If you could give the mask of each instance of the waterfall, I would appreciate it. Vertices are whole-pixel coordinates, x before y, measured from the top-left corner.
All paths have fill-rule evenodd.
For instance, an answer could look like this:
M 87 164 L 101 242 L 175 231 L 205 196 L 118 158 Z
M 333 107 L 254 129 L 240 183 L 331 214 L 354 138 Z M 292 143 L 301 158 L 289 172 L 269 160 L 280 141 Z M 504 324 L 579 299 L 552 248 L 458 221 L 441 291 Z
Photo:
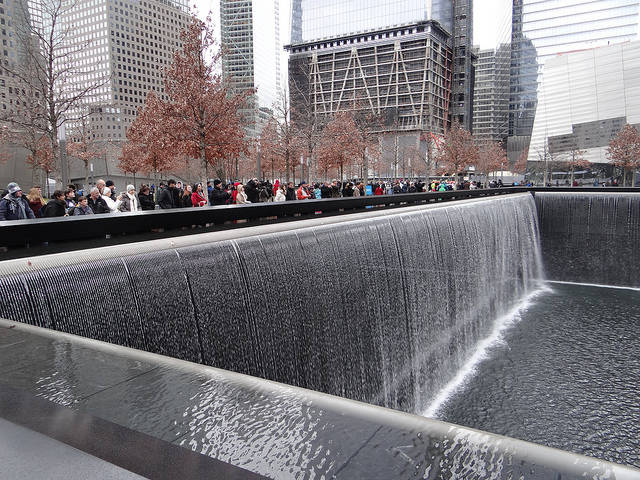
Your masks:
M 0 266 L 0 317 L 6 318 L 201 363 L 410 412 L 422 412 L 469 358 L 479 340 L 490 334 L 494 320 L 509 311 L 518 300 L 533 291 L 542 274 L 536 208 L 532 195 L 520 194 L 491 199 L 459 202 L 401 210 L 370 219 L 365 212 L 356 220 L 247 236 L 239 229 L 237 238 L 190 246 L 98 259 L 73 263 L 74 252 L 55 256 L 65 265 L 9 273 Z
M 640 250 L 638 246 L 640 239 L 640 193 L 619 193 L 603 191 L 601 192 L 538 192 L 535 196 L 539 218 L 542 254 L 544 259 L 546 275 L 550 280 L 635 287 L 640 287 Z

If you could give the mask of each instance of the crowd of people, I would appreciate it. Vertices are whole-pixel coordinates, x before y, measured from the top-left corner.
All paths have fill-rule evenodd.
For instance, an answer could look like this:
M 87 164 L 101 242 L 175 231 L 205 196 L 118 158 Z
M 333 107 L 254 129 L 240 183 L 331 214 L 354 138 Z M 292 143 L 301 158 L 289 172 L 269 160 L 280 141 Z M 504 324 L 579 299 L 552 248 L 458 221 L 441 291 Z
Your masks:
M 157 189 L 154 185 L 143 184 L 137 191 L 134 185 L 127 185 L 125 190 L 117 194 L 114 182 L 100 179 L 88 192 L 76 189 L 75 185 L 69 185 L 63 190 L 55 190 L 48 202 L 44 199 L 40 187 L 34 187 L 25 195 L 18 183 L 10 183 L 0 197 L 0 220 L 10 220 L 132 212 L 146 210 L 202 207 L 208 205 L 224 205 L 305 200 L 363 196 L 367 194 L 379 195 L 482 188 L 482 184 L 474 181 L 457 182 L 449 180 L 434 180 L 427 183 L 419 179 L 414 181 L 399 179 L 392 182 L 377 181 L 367 185 L 358 181 L 335 181 L 310 184 L 304 181 L 296 185 L 292 182 L 260 180 L 253 178 L 244 184 L 240 182 L 223 182 L 219 180 L 210 181 L 204 186 L 200 183 L 186 184 L 172 179 L 161 183 Z M 490 187 L 502 187 L 502 182 L 498 181 Z

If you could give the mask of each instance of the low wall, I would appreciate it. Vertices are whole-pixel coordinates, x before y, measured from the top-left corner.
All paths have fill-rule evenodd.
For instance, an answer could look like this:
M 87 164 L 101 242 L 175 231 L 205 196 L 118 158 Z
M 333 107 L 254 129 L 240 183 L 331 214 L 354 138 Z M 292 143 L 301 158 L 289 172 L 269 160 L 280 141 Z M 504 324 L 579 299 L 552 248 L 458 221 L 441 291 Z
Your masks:
M 635 287 L 640 287 L 640 193 L 601 191 L 587 192 L 536 192 L 535 197 L 540 229 L 542 253 L 546 277 L 551 280 Z

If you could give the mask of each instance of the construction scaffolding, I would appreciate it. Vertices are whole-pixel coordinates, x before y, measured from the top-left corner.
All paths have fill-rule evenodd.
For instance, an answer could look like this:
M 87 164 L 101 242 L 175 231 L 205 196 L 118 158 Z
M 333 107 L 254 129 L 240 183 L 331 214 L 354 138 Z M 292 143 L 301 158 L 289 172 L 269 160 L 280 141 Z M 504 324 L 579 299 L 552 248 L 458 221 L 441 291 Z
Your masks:
M 413 24 L 288 46 L 291 53 L 290 62 L 290 83 L 292 87 L 292 107 L 296 108 L 296 99 L 305 99 L 315 116 L 327 118 L 340 111 L 358 111 L 371 113 L 384 119 L 384 131 L 431 131 L 442 134 L 446 128 L 451 91 L 451 71 L 453 54 L 450 35 L 437 22 L 424 21 Z

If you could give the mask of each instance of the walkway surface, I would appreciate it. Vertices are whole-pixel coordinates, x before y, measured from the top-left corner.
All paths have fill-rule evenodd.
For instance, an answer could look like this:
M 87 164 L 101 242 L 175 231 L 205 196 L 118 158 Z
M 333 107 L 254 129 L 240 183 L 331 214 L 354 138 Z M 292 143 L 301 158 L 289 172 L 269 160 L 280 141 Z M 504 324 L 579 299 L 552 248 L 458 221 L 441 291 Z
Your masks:
M 394 411 L 195 364 L 0 319 L 0 463 L 7 478 L 152 478 L 282 478 L 394 479 L 399 478 L 558 478 L 597 478 L 640 479 L 640 472 L 597 460 Z

